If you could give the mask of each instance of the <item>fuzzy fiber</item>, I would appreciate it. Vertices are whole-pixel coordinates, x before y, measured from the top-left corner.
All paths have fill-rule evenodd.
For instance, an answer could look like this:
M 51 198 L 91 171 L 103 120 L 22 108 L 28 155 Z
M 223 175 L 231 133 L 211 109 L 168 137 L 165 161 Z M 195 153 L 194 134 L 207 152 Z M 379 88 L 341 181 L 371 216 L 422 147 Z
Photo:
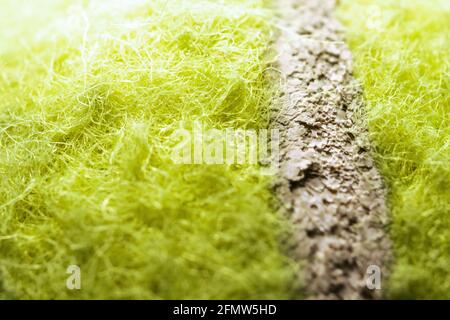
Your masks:
M 450 131 L 449 62 L 450 38 L 448 32 L 450 25 L 450 7 L 448 1 L 436 0 L 344 0 L 339 13 L 347 29 L 349 42 L 354 54 L 356 75 L 363 83 L 367 108 L 367 122 L 376 151 L 375 155 L 389 187 L 389 203 L 392 215 L 391 235 L 395 249 L 395 259 L 387 286 L 387 297 L 415 299 L 450 299 Z
M 197 165 L 180 165 L 172 163 L 168 156 L 171 146 L 168 136 L 183 123 L 198 121 L 212 128 L 261 128 L 267 126 L 271 89 L 264 77 L 271 34 L 271 17 L 262 0 L 191 1 L 171 0 L 135 1 L 21 1 L 0 0 L 0 297 L 23 299 L 83 299 L 128 298 L 151 299 L 203 299 L 288 298 L 292 296 L 292 282 L 296 266 L 282 253 L 279 236 L 286 231 L 286 224 L 274 208 L 274 200 L 268 188 L 270 181 L 254 166 Z M 67 267 L 73 264 L 81 267 L 81 290 L 66 289 Z

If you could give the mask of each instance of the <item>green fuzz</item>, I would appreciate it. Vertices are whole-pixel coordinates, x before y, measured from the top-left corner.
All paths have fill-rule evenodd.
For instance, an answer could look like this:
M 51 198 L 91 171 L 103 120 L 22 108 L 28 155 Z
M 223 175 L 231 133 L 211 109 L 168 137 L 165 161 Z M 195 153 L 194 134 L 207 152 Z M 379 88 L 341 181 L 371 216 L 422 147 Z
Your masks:
M 450 9 L 448 1 L 396 0 L 344 0 L 340 10 L 340 15 L 346 26 L 351 48 L 354 54 L 356 75 L 363 83 L 367 108 L 367 122 L 376 150 L 376 158 L 389 187 L 389 202 L 392 213 L 391 235 L 395 248 L 395 261 L 388 285 L 387 296 L 391 298 L 416 298 L 421 299 L 450 298 L 450 121 L 449 86 L 449 67 L 448 52 L 450 48 L 448 33 L 450 25 Z
M 264 77 L 271 34 L 271 17 L 260 0 L 195 1 L 16 1 L 2 0 L 0 7 L 0 297 L 26 299 L 113 299 L 128 298 L 151 299 L 241 299 L 290 298 L 296 266 L 283 253 L 280 247 L 280 236 L 288 231 L 286 223 L 276 212 L 273 197 L 267 187 L 271 181 L 252 166 L 201 165 L 179 165 L 172 163 L 168 155 L 171 146 L 168 136 L 183 123 L 199 121 L 212 128 L 262 128 L 267 127 L 271 88 Z M 67 267 L 73 264 L 81 267 L 81 290 L 66 289 Z

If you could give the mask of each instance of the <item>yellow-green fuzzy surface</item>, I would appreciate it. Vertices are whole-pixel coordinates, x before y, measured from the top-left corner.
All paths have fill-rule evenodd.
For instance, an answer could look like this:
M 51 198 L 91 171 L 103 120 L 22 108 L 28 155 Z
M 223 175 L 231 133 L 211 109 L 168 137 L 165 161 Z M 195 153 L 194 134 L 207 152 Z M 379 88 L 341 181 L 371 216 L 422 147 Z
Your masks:
M 376 148 L 376 157 L 390 189 L 389 202 L 392 214 L 391 236 L 395 247 L 395 262 L 388 284 L 388 298 L 450 298 L 450 114 L 449 93 L 450 7 L 448 1 L 434 0 L 344 0 L 339 13 L 347 28 L 348 39 L 354 55 L 356 75 L 363 83 L 367 108 L 367 119 L 371 136 Z
M 176 165 L 168 158 L 168 135 L 183 122 L 200 121 L 210 127 L 258 128 L 266 126 L 270 91 L 263 77 L 265 56 L 270 37 L 270 16 L 260 0 L 229 1 L 23 1 L 0 0 L 0 298 L 140 298 L 144 299 L 209 298 L 288 298 L 292 296 L 291 284 L 295 267 L 284 255 L 279 245 L 280 232 L 285 232 L 285 224 L 274 211 L 272 197 L 267 188 L 269 179 L 260 175 L 257 168 L 246 166 Z M 81 267 L 81 290 L 66 289 L 67 267 L 73 264 Z

